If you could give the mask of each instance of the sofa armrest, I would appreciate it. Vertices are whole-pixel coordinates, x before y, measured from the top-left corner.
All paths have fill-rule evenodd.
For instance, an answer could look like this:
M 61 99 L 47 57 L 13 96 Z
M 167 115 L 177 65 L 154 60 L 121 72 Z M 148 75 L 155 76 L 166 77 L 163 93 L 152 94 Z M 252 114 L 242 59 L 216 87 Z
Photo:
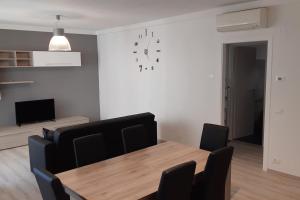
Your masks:
M 38 168 L 45 169 L 53 173 L 55 173 L 54 161 L 55 145 L 53 142 L 46 140 L 41 137 L 37 135 L 34 135 L 29 137 L 28 138 L 29 151 L 30 163 L 30 167 L 32 172 L 34 168 Z
M 152 128 L 153 134 L 153 145 L 157 145 L 158 144 L 157 133 L 157 121 L 154 121 L 153 124 Z

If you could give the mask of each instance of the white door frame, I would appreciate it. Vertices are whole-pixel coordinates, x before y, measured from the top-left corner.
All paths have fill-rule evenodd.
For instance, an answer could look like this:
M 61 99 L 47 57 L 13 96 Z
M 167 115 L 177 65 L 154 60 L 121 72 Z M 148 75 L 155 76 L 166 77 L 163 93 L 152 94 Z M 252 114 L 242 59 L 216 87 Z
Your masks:
M 226 60 L 225 55 L 226 48 L 224 48 L 226 44 L 237 43 L 255 42 L 260 41 L 266 41 L 268 44 L 267 56 L 266 75 L 265 97 L 264 116 L 264 122 L 263 145 L 263 170 L 266 171 L 268 170 L 269 150 L 269 142 L 271 133 L 270 132 L 270 119 L 271 97 L 272 75 L 272 65 L 273 43 L 273 35 L 271 29 L 264 29 L 260 30 L 256 30 L 237 32 L 228 33 L 224 33 L 221 37 L 221 45 L 222 57 L 221 61 L 222 71 L 222 94 L 224 94 L 223 87 L 224 89 L 224 77 L 225 73 L 224 68 L 225 70 Z M 222 104 L 221 119 L 225 119 L 224 118 L 224 109 L 223 100 L 224 96 L 222 95 Z M 222 123 L 225 121 L 223 120 Z

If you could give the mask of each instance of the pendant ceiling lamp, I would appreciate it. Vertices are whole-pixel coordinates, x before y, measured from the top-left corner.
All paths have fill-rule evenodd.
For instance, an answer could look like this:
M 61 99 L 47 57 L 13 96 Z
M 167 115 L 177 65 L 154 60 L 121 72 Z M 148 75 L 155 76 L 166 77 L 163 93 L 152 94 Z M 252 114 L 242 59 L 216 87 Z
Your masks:
M 53 36 L 50 41 L 49 46 L 49 51 L 71 51 L 71 47 L 69 42 L 67 38 L 65 37 L 64 33 L 64 29 L 62 28 L 58 28 L 58 24 L 61 19 L 61 15 L 56 15 L 56 26 L 53 31 Z

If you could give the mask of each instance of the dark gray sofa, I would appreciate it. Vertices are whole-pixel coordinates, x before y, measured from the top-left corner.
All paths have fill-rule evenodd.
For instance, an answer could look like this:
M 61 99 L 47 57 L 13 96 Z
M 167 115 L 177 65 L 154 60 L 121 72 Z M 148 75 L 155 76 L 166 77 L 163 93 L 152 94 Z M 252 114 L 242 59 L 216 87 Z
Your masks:
M 73 146 L 73 139 L 78 137 L 98 133 L 104 134 L 105 143 L 109 158 L 115 157 L 124 154 L 122 142 L 121 131 L 124 128 L 138 124 L 143 124 L 147 131 L 149 138 L 150 145 L 157 145 L 157 124 L 155 120 L 155 116 L 151 113 L 144 113 L 117 118 L 104 120 L 73 126 L 61 128 L 57 129 L 54 134 L 53 141 L 47 140 L 39 136 L 35 135 L 28 138 L 31 171 L 34 168 L 43 168 L 53 173 L 57 173 L 72 169 L 76 167 L 75 162 L 75 156 Z

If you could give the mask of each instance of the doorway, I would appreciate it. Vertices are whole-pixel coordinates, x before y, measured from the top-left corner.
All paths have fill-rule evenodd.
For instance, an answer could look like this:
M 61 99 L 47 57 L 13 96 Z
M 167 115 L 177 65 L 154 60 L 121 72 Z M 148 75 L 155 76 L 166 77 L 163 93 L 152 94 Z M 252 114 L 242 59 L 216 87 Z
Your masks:
M 264 136 L 264 122 L 266 83 L 266 69 L 267 63 L 268 41 L 261 41 L 259 42 L 251 42 L 226 44 L 225 47 L 224 80 L 224 95 L 223 99 L 224 111 L 224 124 L 229 127 L 229 140 L 236 140 L 257 145 L 262 145 Z

